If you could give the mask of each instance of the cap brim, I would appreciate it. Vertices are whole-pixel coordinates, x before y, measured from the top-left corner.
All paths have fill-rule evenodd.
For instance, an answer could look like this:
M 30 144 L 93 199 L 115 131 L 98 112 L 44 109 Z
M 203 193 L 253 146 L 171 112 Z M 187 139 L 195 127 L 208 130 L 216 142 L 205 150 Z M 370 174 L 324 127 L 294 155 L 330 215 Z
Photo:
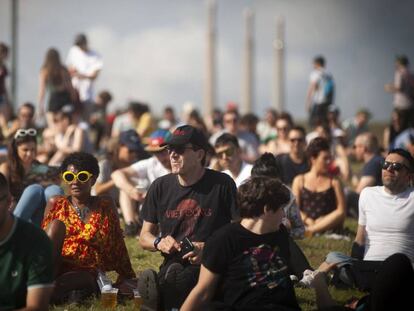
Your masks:
M 163 151 L 166 147 L 166 145 L 162 144 L 164 145 L 156 146 L 148 146 L 144 148 L 145 151 L 150 152 L 156 152 Z

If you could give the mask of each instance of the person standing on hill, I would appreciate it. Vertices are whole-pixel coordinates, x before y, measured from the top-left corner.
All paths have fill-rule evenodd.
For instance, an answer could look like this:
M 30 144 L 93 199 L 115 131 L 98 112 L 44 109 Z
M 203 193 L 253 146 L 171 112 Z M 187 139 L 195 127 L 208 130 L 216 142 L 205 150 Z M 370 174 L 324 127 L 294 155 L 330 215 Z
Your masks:
M 67 58 L 66 63 L 72 78 L 73 87 L 78 91 L 80 101 L 82 105 L 81 110 L 87 114 L 89 114 L 89 110 L 94 98 L 93 83 L 98 76 L 103 66 L 103 62 L 99 54 L 89 48 L 86 35 L 84 34 L 78 34 L 75 39 L 74 45 L 70 49 Z
M 409 67 L 409 59 L 404 55 L 400 55 L 396 57 L 395 66 L 394 82 L 389 84 L 385 84 L 384 88 L 386 92 L 393 93 L 394 95 L 393 103 L 394 107 L 404 112 L 403 114 L 407 119 L 410 126 L 413 126 L 414 116 L 414 75 L 410 72 Z
M 311 126 L 315 126 L 318 122 L 322 122 L 327 123 L 327 114 L 329 105 L 333 104 L 334 98 L 334 83 L 332 75 L 325 70 L 325 66 L 326 62 L 324 57 L 320 55 L 314 58 L 313 63 L 314 68 L 310 76 L 310 81 L 307 93 L 306 106 L 306 110 L 310 112 L 310 117 L 309 122 Z

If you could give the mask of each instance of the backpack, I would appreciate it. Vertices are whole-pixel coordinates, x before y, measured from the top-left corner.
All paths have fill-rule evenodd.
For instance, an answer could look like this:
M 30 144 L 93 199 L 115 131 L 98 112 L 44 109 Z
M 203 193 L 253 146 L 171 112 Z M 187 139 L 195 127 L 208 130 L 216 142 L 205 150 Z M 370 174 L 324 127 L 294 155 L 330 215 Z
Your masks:
M 329 105 L 333 103 L 335 87 L 334 81 L 332 75 L 328 73 L 323 73 L 319 82 L 318 87 L 319 88 L 321 93 L 320 100 L 321 103 L 324 103 Z

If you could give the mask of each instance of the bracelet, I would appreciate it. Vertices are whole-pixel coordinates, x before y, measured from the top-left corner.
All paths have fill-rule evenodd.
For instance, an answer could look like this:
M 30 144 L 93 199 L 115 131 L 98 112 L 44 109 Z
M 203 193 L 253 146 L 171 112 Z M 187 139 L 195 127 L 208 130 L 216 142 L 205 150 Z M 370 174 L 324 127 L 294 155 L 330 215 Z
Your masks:
M 158 249 L 158 245 L 161 241 L 162 238 L 160 237 L 158 237 L 154 240 L 153 245 L 156 251 L 160 250 Z

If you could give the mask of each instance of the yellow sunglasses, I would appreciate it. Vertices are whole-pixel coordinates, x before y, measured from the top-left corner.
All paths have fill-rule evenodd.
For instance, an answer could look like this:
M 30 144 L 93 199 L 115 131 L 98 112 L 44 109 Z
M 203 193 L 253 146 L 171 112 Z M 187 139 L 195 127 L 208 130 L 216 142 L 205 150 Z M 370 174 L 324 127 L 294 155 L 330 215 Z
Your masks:
M 65 171 L 62 175 L 62 177 L 63 181 L 69 184 L 73 183 L 75 180 L 75 179 L 82 183 L 85 183 L 94 175 L 87 171 L 81 171 L 76 174 L 71 171 Z

